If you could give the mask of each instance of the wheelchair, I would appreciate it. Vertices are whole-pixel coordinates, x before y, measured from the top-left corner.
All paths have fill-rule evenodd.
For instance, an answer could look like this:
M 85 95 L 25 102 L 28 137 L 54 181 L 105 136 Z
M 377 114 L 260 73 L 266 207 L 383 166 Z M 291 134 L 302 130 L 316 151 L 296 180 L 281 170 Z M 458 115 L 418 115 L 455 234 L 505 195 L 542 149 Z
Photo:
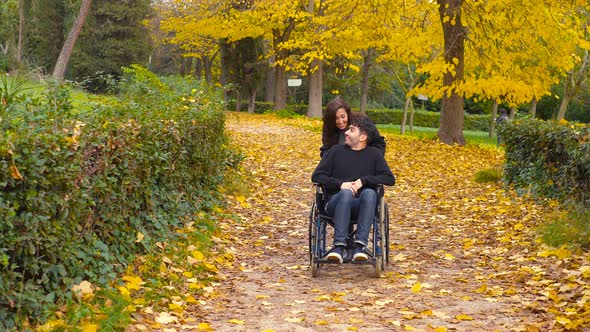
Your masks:
M 324 209 L 326 201 L 325 189 L 320 185 L 314 183 L 315 189 L 315 199 L 313 203 L 309 217 L 309 259 L 312 278 L 318 276 L 321 265 L 326 264 L 338 264 L 339 262 L 326 259 L 326 255 L 330 252 L 327 248 L 328 236 L 328 226 L 334 227 L 334 218 L 327 215 Z M 378 200 L 375 217 L 373 218 L 372 229 L 369 238 L 369 243 L 364 252 L 369 256 L 369 260 L 358 262 L 352 261 L 350 253 L 350 249 L 346 251 L 343 263 L 362 264 L 372 264 L 374 268 L 374 273 L 375 277 L 379 277 L 384 271 L 389 262 L 389 218 L 388 207 L 384 199 L 384 189 L 383 185 L 379 185 L 376 189 Z M 356 222 L 353 220 L 350 228 L 347 242 L 349 248 L 353 245 L 356 228 Z

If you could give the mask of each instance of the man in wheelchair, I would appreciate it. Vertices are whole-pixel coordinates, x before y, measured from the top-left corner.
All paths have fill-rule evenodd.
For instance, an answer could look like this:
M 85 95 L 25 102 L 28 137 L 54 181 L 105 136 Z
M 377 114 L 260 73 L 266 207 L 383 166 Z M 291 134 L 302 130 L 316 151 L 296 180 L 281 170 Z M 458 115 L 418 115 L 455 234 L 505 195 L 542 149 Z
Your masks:
M 325 258 L 342 264 L 347 244 L 347 239 L 352 220 L 357 219 L 357 229 L 352 249 L 352 260 L 356 262 L 365 261 L 369 258 L 364 249 L 368 244 L 369 236 L 378 201 L 376 189 L 380 185 L 391 185 L 395 184 L 395 178 L 386 161 L 381 151 L 368 145 L 377 134 L 377 130 L 373 122 L 368 118 L 354 118 L 345 134 L 345 145 L 335 145 L 328 150 L 312 174 L 312 182 L 322 185 L 326 192 L 326 196 L 324 210 L 329 216 L 334 218 L 334 245 Z

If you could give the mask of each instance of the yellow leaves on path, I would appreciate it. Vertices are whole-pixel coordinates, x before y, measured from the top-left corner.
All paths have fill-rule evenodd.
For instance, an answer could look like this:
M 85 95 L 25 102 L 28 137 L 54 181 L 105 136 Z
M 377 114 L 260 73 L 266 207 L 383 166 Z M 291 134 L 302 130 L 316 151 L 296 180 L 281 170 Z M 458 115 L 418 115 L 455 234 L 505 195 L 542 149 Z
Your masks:
M 571 257 L 572 254 L 564 245 L 557 249 L 553 249 L 547 248 L 546 249 L 539 252 L 538 255 L 540 257 L 547 257 L 554 256 L 560 259 L 564 259 L 570 257 Z
M 320 133 L 319 121 L 306 119 L 278 119 L 271 115 L 256 115 L 230 113 L 227 126 L 233 144 L 242 150 L 244 157 L 241 172 L 248 183 L 224 193 L 228 200 L 228 211 L 214 210 L 215 214 L 228 213 L 220 222 L 213 254 L 193 248 L 183 248 L 182 262 L 195 268 L 194 274 L 188 273 L 170 256 L 161 275 L 174 275 L 183 282 L 180 290 L 177 283 L 164 286 L 172 294 L 153 311 L 167 311 L 169 316 L 160 317 L 179 320 L 159 328 L 178 328 L 191 316 L 210 323 L 215 329 L 251 331 L 312 329 L 320 331 L 369 330 L 414 331 L 528 330 L 575 329 L 588 317 L 583 308 L 589 293 L 590 263 L 566 249 L 539 247 L 534 229 L 547 213 L 542 207 L 527 199 L 506 191 L 497 183 L 479 184 L 473 180 L 475 172 L 502 164 L 502 156 L 499 150 L 470 146 L 461 148 L 445 146 L 432 141 L 408 139 L 386 134 L 388 147 L 386 157 L 398 180 L 397 185 L 386 190 L 390 216 L 390 262 L 382 278 L 372 278 L 366 273 L 370 266 L 338 265 L 322 266 L 321 278 L 311 279 L 307 263 L 307 216 L 313 194 L 308 178 L 319 160 Z M 217 284 L 205 282 L 196 270 L 220 276 Z M 209 270 L 205 264 L 215 263 L 220 271 Z M 193 330 L 208 330 L 210 325 L 194 326 Z M 229 252 L 233 257 L 216 261 Z M 140 281 L 129 284 L 145 287 Z M 132 295 L 142 292 L 131 289 Z M 139 310 L 144 314 L 148 305 Z

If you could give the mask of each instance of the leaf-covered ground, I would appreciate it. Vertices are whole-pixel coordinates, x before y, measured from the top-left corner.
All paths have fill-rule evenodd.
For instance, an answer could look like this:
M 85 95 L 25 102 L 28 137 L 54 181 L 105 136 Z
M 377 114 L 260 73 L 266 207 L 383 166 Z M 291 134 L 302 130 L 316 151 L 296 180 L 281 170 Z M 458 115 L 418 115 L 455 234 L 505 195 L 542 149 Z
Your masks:
M 233 143 L 245 153 L 243 194 L 227 195 L 231 205 L 228 212 L 239 215 L 239 220 L 224 218 L 220 225 L 221 232 L 215 248 L 232 259 L 218 259 L 219 280 L 191 299 L 189 307 L 181 296 L 176 299 L 177 310 L 150 314 L 139 308 L 143 322 L 130 327 L 131 331 L 150 329 L 173 331 L 201 330 L 234 331 L 370 331 L 412 330 L 427 331 L 512 331 L 583 330 L 590 322 L 590 264 L 586 253 L 573 254 L 565 248 L 551 249 L 537 243 L 536 227 L 546 219 L 552 209 L 551 204 L 540 205 L 502 189 L 499 184 L 479 184 L 474 181 L 475 172 L 502 164 L 502 151 L 492 148 L 468 147 L 451 147 L 435 142 L 388 136 L 386 158 L 397 179 L 396 185 L 387 189 L 386 196 L 390 211 L 390 241 L 392 261 L 380 279 L 372 277 L 373 267 L 346 264 L 321 266 L 319 278 L 312 278 L 308 266 L 308 216 L 313 195 L 310 177 L 319 159 L 320 134 L 318 122 L 304 119 L 281 119 L 268 115 L 231 114 L 227 117 L 227 129 Z

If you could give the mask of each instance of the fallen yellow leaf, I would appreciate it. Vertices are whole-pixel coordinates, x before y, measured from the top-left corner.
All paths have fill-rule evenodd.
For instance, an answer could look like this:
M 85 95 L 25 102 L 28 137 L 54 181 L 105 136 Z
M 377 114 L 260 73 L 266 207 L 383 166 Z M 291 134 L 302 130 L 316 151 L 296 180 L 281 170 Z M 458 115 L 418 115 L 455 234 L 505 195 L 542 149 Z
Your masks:
M 297 323 L 302 322 L 306 319 L 303 317 L 295 317 L 291 318 L 285 318 L 285 321 L 292 323 Z
M 171 315 L 167 312 L 161 312 L 155 319 L 156 322 L 162 324 L 166 325 L 167 324 L 174 323 L 178 322 L 178 321 L 177 317 Z
M 456 315 L 455 318 L 462 321 L 470 321 L 474 319 L 470 316 L 466 314 L 458 314 L 460 315 Z
M 209 331 L 207 330 L 212 330 L 212 329 L 209 323 L 201 322 L 203 323 L 198 323 L 200 324 L 196 327 L 200 330 Z
M 446 260 L 455 260 L 455 257 L 452 255 L 448 253 L 445 253 L 444 258 Z
M 99 327 L 98 325 L 89 323 L 83 323 L 81 327 L 82 332 L 97 332 Z
M 416 293 L 420 292 L 422 287 L 420 282 L 416 282 L 411 288 L 411 291 L 415 293 Z
M 245 321 L 236 319 L 231 319 L 227 322 L 238 325 L 242 325 L 245 324 Z

